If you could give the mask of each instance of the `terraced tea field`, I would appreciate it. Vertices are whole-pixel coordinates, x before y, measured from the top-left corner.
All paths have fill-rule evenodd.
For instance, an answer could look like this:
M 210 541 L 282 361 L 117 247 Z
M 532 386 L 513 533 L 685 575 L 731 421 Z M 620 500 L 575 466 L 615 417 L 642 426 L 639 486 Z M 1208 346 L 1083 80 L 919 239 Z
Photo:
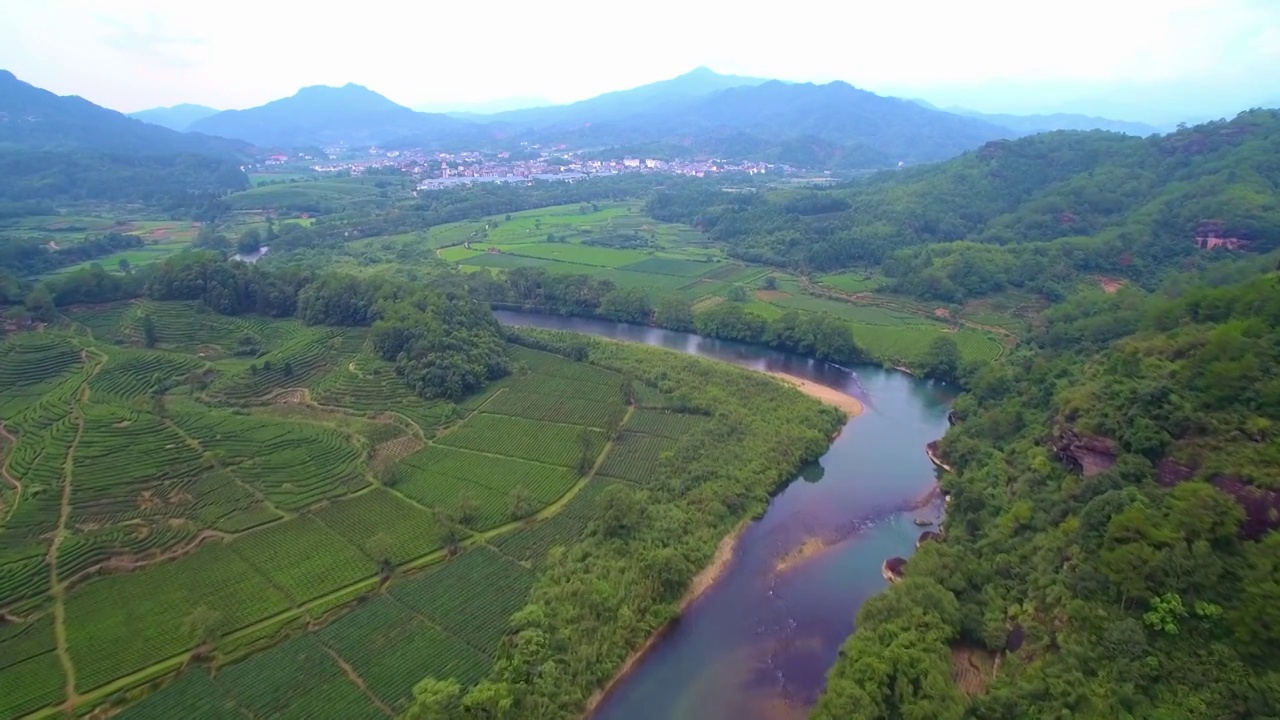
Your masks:
M 473 684 L 487 675 L 513 612 L 523 606 L 545 553 L 582 536 L 609 486 L 657 481 L 662 454 L 703 419 L 626 405 L 619 373 L 526 348 L 510 349 L 519 371 L 457 404 L 423 401 L 408 391 L 384 362 L 368 354 L 365 331 L 199 312 L 189 303 L 142 301 L 77 312 L 69 329 L 20 334 L 0 342 L 0 469 L 20 482 L 0 497 L 0 609 L 12 620 L 0 626 L 0 717 L 56 717 L 67 698 L 79 712 L 123 701 L 120 692 L 159 682 L 119 718 L 384 717 L 406 708 L 416 682 L 429 674 Z M 640 385 L 641 404 L 661 407 L 671 400 L 653 388 Z M 143 317 L 157 328 L 156 348 L 141 347 Z M 247 335 L 258 349 L 256 359 L 235 356 Z M 608 430 L 621 424 L 625 432 L 610 442 Z M 192 653 L 218 668 L 212 677 Z

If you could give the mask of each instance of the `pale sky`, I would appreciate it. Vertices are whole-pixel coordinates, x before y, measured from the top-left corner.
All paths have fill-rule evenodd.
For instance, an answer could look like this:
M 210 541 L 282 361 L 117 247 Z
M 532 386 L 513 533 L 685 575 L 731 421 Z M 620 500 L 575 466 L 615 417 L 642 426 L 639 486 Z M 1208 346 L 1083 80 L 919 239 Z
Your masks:
M 0 67 L 59 94 L 75 94 L 124 112 L 190 101 L 223 109 L 255 106 L 313 84 L 361 83 L 407 106 L 476 103 L 511 97 L 544 97 L 560 103 L 671 77 L 703 65 L 720 72 L 802 81 L 843 80 L 869 90 L 992 112 L 1081 111 L 1114 106 L 1116 116 L 1233 113 L 1251 103 L 1280 102 L 1280 0 L 873 0 L 790 0 L 786 3 L 655 0 L 622 4 L 587 0 L 489 0 L 485 2 L 363 0 L 357 3 L 277 2 L 270 0 L 5 0 L 0 5 Z

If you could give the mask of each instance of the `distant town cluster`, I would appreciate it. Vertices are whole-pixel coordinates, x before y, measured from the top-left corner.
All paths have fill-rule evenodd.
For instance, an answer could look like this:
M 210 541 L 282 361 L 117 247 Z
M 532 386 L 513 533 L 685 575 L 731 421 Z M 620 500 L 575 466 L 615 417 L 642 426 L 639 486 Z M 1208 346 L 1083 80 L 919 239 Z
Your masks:
M 324 148 L 326 157 L 322 159 L 306 154 L 269 156 L 262 165 L 270 167 L 308 163 L 311 170 L 321 173 L 360 175 L 373 171 L 396 169 L 417 178 L 419 190 L 429 190 L 482 182 L 521 183 L 533 180 L 571 181 L 591 176 L 630 173 L 661 173 L 699 177 L 723 173 L 790 175 L 799 171 L 788 165 L 749 161 L 729 161 L 716 159 L 672 160 L 644 157 L 598 158 L 596 153 L 565 151 L 561 149 L 546 150 L 532 146 L 522 152 L 430 152 L 419 150 L 386 150 L 374 147 L 358 152 L 342 147 Z

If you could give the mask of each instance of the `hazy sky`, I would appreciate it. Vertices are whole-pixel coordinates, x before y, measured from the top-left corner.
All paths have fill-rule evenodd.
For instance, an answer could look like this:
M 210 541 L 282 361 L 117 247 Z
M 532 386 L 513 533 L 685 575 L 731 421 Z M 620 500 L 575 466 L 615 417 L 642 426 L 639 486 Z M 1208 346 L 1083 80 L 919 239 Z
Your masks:
M 582 0 L 399 1 L 371 0 L 340 4 L 230 0 L 7 0 L 0 8 L 0 67 L 59 94 L 76 94 L 123 112 L 189 101 L 228 109 L 254 106 L 313 84 L 362 83 L 405 105 L 469 104 L 510 97 L 544 97 L 560 103 L 673 76 L 703 64 L 721 72 L 804 81 L 844 80 L 866 89 L 989 111 L 1085 110 L 1114 106 L 1116 115 L 1178 116 L 1202 108 L 1201 116 L 1219 115 L 1251 103 L 1280 100 L 1280 0 L 965 0 L 874 0 L 791 0 L 783 4 L 654 0 L 624 4 Z

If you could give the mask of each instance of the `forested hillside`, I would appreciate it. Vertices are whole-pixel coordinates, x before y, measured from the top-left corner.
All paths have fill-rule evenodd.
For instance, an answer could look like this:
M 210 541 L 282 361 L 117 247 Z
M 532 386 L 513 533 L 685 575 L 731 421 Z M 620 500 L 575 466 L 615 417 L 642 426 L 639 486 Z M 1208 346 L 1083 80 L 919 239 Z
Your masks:
M 90 200 L 153 203 L 164 206 L 190 206 L 193 196 L 216 194 L 248 187 L 247 178 L 239 167 L 239 156 L 247 148 L 239 142 L 195 134 L 184 134 L 137 120 L 98 106 L 77 96 L 62 97 L 20 81 L 7 71 L 0 71 L 0 203 L 51 200 L 64 202 Z
M 938 446 L 942 458 L 956 468 L 941 481 L 951 500 L 942 541 L 925 543 L 907 563 L 903 581 L 865 604 L 814 717 L 825 719 L 908 717 L 1264 718 L 1280 715 L 1280 472 L 1280 356 L 1280 280 L 1273 255 L 1180 279 L 1149 296 L 1135 290 L 1079 296 L 1053 309 L 1031 347 L 976 374 L 954 410 L 957 423 Z
M 647 205 L 654 218 L 692 223 L 729 245 L 732 256 L 808 270 L 883 265 L 893 290 L 935 300 L 957 301 L 1010 288 L 1026 288 L 1059 299 L 1069 278 L 1094 273 L 1152 283 L 1163 270 L 1196 262 L 1208 249 L 1233 248 L 1264 252 L 1280 245 L 1280 110 L 1254 110 L 1234 118 L 1145 139 L 1107 132 L 1056 132 L 1009 141 L 994 141 L 957 159 L 925 167 L 882 174 L 835 189 L 730 194 L 708 187 L 660 192 Z

